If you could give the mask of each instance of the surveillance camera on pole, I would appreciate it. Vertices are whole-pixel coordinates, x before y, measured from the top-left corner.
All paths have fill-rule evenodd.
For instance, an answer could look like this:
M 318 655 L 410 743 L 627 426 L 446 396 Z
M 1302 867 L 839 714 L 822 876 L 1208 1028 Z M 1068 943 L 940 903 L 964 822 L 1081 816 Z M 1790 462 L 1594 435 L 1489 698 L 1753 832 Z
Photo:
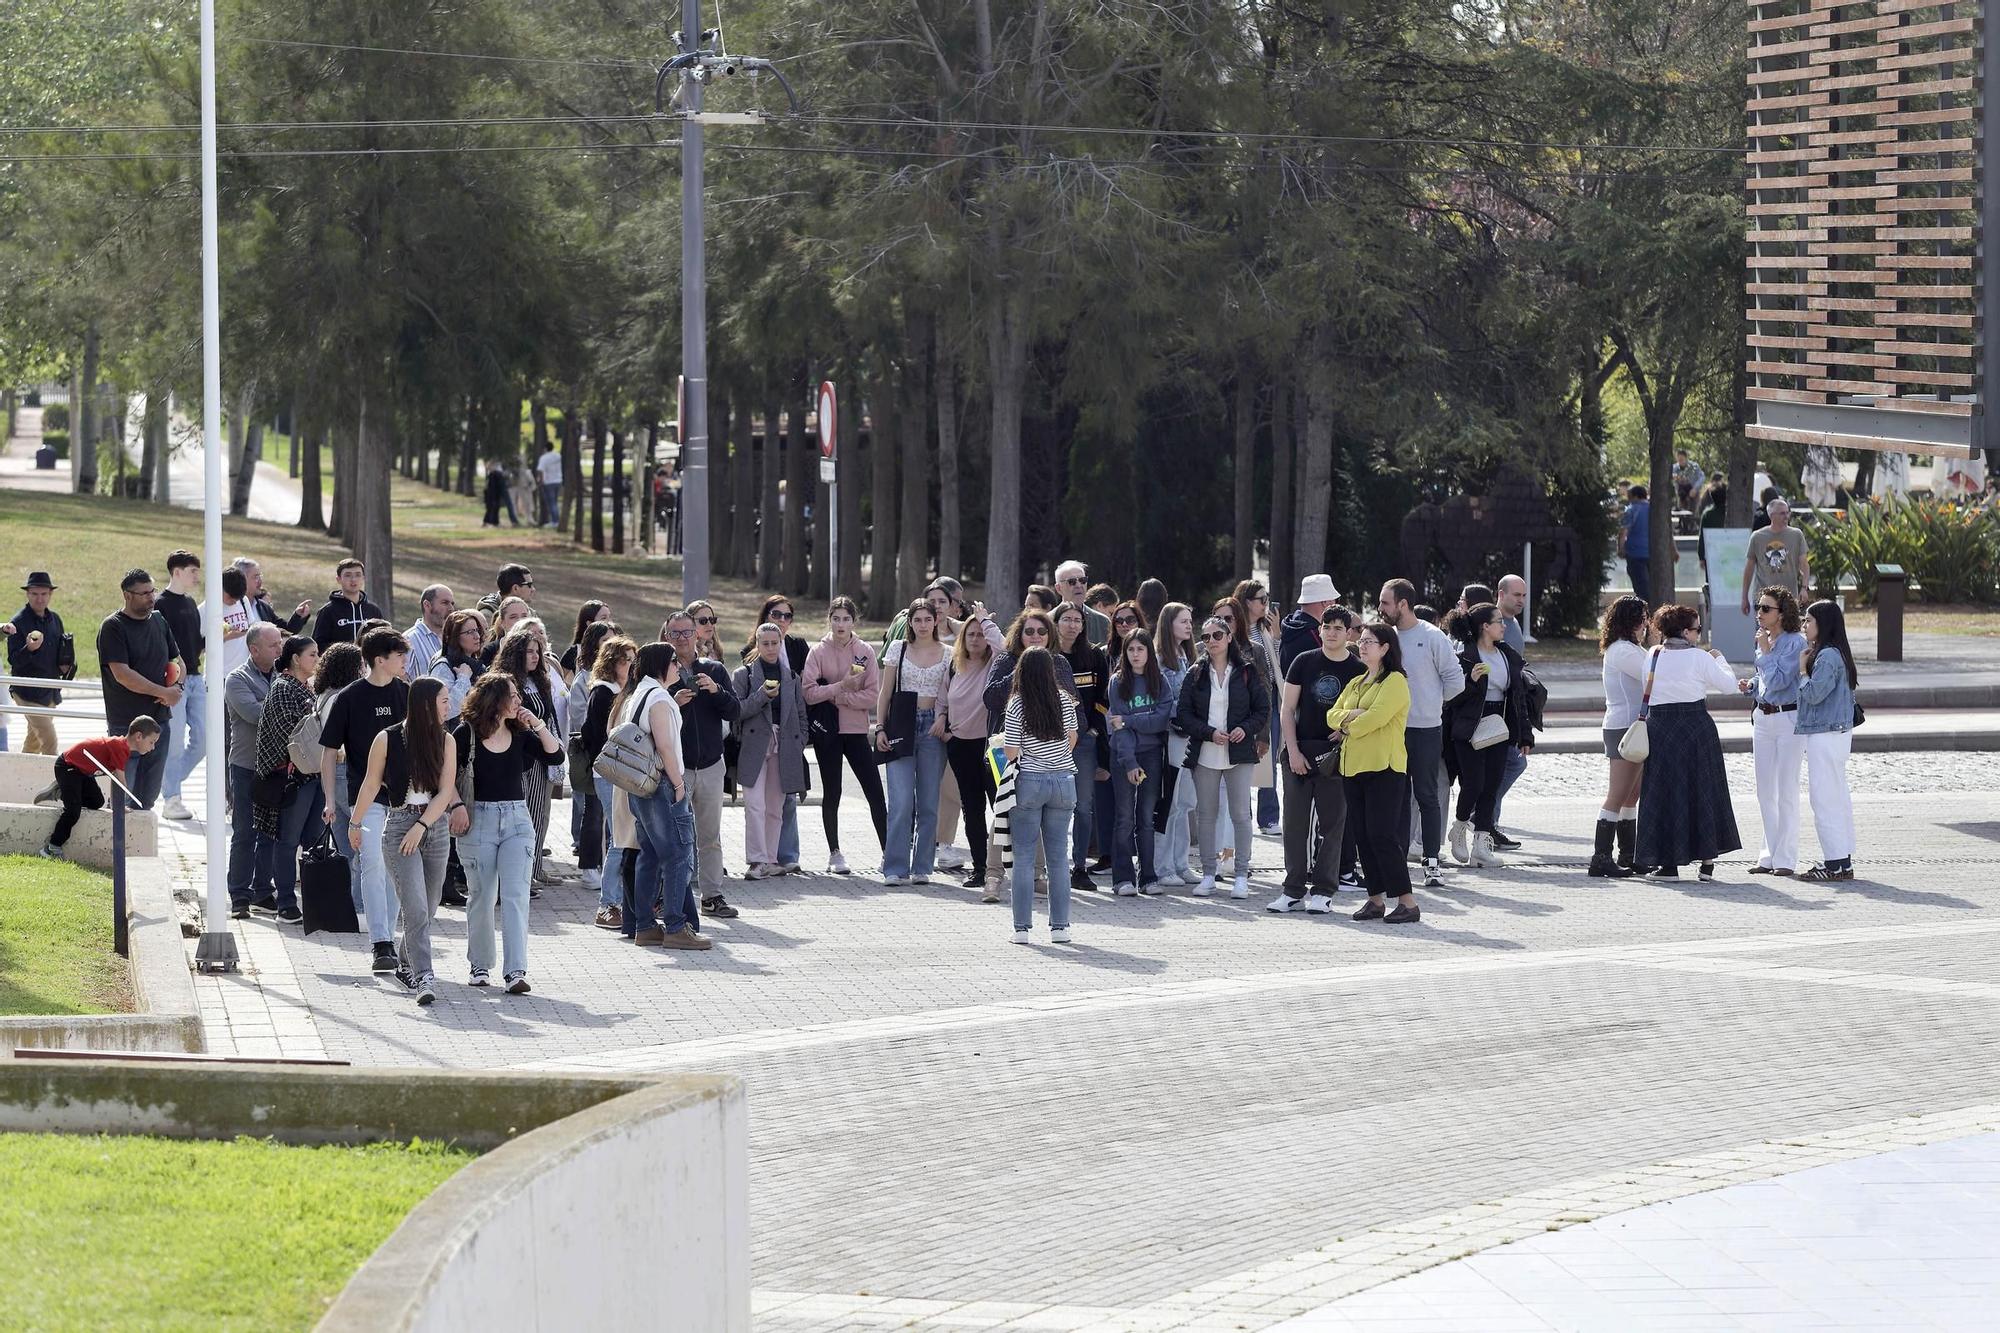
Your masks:
M 797 95 L 781 71 L 766 58 L 731 55 L 720 48 L 720 31 L 702 28 L 701 0 L 685 0 L 681 30 L 675 35 L 679 53 L 660 67 L 655 84 L 655 113 L 681 120 L 682 208 L 684 432 L 681 444 L 683 523 L 683 604 L 709 594 L 708 432 L 705 330 L 705 233 L 703 212 L 704 126 L 711 124 L 760 124 L 765 118 L 756 111 L 710 113 L 703 110 L 703 89 L 712 79 L 770 73 L 785 90 L 794 115 L 801 109 Z M 669 112 L 665 89 L 670 74 L 680 76 L 673 101 L 678 110 Z

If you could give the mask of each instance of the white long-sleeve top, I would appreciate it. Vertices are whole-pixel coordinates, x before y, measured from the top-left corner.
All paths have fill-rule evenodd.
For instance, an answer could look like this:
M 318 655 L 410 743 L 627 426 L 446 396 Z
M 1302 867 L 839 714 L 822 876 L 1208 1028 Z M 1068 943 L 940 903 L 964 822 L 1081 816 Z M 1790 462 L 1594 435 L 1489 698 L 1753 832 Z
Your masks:
M 1663 646 L 1656 666 L 1651 698 L 1651 705 L 1702 702 L 1709 692 L 1734 693 L 1738 691 L 1738 677 L 1726 661 L 1695 645 L 1678 640 Z
M 1649 651 L 1633 640 L 1622 640 L 1612 644 L 1604 653 L 1602 661 L 1602 676 L 1606 705 L 1602 725 L 1606 729 L 1622 729 L 1630 726 L 1639 714 Z

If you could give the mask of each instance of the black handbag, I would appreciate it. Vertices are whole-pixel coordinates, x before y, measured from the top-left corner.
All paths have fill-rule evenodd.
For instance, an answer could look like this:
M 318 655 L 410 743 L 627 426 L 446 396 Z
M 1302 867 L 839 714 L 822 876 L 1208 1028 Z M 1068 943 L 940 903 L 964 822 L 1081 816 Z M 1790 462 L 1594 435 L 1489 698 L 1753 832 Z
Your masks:
M 301 853 L 298 880 L 299 897 L 303 918 L 303 933 L 309 935 L 319 930 L 341 933 L 356 933 L 361 929 L 353 906 L 349 864 L 334 846 L 331 829 L 328 825 L 319 841 Z
M 896 671 L 896 687 L 890 697 L 888 712 L 880 728 L 881 734 L 889 738 L 890 747 L 887 751 L 877 750 L 875 754 L 878 763 L 884 764 L 914 757 L 916 746 L 917 695 L 912 691 L 901 690 L 903 655 L 899 653 Z
M 840 724 L 838 706 L 831 699 L 808 704 L 806 712 L 810 739 L 815 742 L 830 741 L 839 736 Z M 824 686 L 833 683 L 822 677 L 816 682 Z
M 1854 703 L 1851 728 L 1857 728 L 1866 722 L 1866 714 L 1857 696 Z

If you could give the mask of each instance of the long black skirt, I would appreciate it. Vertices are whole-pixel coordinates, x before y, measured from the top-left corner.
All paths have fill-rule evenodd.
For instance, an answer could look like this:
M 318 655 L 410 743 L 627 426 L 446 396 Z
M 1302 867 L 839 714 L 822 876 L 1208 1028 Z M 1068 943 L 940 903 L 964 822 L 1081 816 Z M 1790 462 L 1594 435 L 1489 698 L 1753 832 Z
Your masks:
M 1718 734 L 1704 702 L 1654 705 L 1647 718 L 1650 753 L 1645 765 L 1642 797 L 1638 812 L 1635 860 L 1642 865 L 1679 866 L 1713 859 L 1742 847 L 1733 813 Z

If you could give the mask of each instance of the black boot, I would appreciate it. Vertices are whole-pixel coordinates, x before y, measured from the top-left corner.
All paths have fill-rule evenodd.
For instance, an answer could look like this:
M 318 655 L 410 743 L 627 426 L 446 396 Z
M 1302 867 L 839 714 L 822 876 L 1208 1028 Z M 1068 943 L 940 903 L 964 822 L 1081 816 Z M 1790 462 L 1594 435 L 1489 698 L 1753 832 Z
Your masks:
M 1617 856 L 1616 864 L 1633 875 L 1649 875 L 1654 868 L 1636 863 L 1636 818 L 1619 820 L 1616 827 Z
M 1630 877 L 1633 872 L 1619 863 L 1613 856 L 1614 837 L 1622 830 L 1623 825 L 1613 821 L 1599 819 L 1595 826 L 1595 847 L 1589 866 L 1589 877 L 1616 878 Z

